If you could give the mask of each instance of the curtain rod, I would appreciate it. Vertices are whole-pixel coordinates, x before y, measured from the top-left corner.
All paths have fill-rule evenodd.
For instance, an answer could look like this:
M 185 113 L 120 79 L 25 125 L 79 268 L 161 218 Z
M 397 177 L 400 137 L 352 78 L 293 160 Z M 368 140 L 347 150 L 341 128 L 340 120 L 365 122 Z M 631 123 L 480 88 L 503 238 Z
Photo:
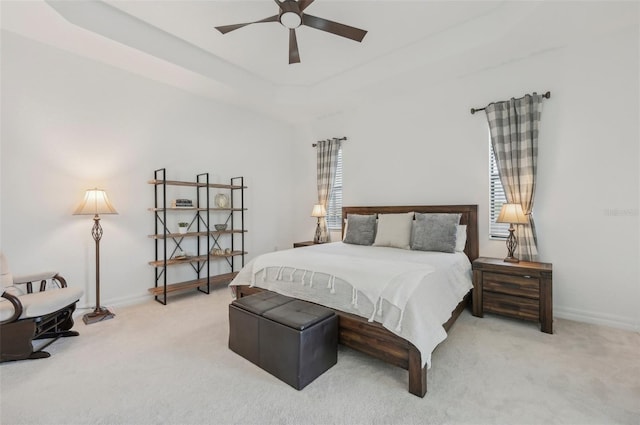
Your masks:
M 486 107 L 490 105 L 490 104 L 482 108 L 471 108 L 470 112 L 473 114 L 476 112 L 478 112 L 486 109 Z M 544 98 L 549 99 L 551 94 L 550 91 L 548 91 L 542 95 L 540 95 Z M 493 103 L 495 103 L 494 101 Z
M 347 139 L 347 137 L 343 137 L 341 138 L 334 138 L 334 140 L 341 141 L 346 141 Z M 317 143 L 313 143 L 312 146 L 313 147 L 317 147 L 317 146 L 318 141 Z

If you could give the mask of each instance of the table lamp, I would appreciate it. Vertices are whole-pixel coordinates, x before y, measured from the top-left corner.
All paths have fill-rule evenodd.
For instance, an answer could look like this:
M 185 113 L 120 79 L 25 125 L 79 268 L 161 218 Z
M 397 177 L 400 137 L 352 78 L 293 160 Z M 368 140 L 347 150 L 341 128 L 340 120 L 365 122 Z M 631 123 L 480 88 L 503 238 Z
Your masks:
M 320 223 L 321 218 L 326 216 L 326 212 L 325 207 L 321 204 L 316 204 L 313 208 L 311 216 L 313 217 L 317 217 L 317 225 L 314 238 L 314 243 L 320 243 L 321 232 Z
M 96 306 L 93 312 L 84 315 L 83 320 L 85 324 L 92 324 L 96 322 L 110 319 L 116 316 L 106 308 L 100 307 L 100 262 L 99 245 L 103 232 L 100 222 L 99 214 L 118 214 L 110 202 L 105 191 L 101 189 L 94 188 L 86 191 L 84 199 L 74 212 L 73 215 L 93 215 L 94 224 L 92 230 L 92 235 L 96 245 L 95 253 L 96 265 Z
M 528 224 L 528 219 L 524 213 L 520 204 L 506 203 L 502 205 L 502 208 L 496 222 L 499 223 L 510 223 L 509 231 L 509 235 L 506 241 L 506 243 L 508 250 L 508 255 L 504 260 L 505 262 L 518 263 L 519 259 L 513 256 L 517 245 L 517 238 L 514 233 L 515 231 L 514 224 Z

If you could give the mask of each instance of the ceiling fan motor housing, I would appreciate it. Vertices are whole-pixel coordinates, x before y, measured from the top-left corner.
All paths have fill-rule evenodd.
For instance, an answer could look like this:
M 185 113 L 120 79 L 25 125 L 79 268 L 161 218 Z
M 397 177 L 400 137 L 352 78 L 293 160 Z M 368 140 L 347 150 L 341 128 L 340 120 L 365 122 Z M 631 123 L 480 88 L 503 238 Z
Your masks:
M 298 4 L 295 0 L 286 0 L 279 2 L 280 11 L 279 18 L 280 23 L 287 28 L 292 29 L 299 27 L 302 23 L 302 13 Z

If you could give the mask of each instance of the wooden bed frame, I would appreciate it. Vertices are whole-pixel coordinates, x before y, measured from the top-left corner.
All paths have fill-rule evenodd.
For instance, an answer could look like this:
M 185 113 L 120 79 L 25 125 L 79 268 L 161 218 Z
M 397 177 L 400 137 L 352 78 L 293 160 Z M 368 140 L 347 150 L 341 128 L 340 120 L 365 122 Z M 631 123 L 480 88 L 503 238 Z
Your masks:
M 334 310 L 339 317 L 339 343 L 372 356 L 391 364 L 408 370 L 409 376 L 409 392 L 423 398 L 427 391 L 427 368 L 422 366 L 421 355 L 418 349 L 410 342 L 394 334 L 376 322 L 369 323 L 366 318 L 343 312 Z M 477 205 L 448 205 L 446 206 L 375 206 L 342 207 L 343 223 L 348 214 L 397 213 L 409 212 L 430 213 L 461 213 L 460 224 L 467 224 L 467 240 L 464 252 L 472 262 L 479 256 L 478 226 L 477 217 Z M 452 312 L 452 316 L 443 326 L 448 331 L 470 301 L 471 290 Z M 264 290 L 260 288 L 245 286 L 238 286 L 236 290 L 237 297 L 246 296 Z

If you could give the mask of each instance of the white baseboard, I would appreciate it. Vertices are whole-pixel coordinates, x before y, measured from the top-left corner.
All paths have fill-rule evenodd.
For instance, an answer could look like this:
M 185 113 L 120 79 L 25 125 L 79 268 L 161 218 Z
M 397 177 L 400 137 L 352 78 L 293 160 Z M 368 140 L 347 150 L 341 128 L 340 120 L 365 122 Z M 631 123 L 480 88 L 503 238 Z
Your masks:
M 116 307 L 123 307 L 131 305 L 138 304 L 153 299 L 153 295 L 149 293 L 115 299 L 109 301 L 108 305 Z
M 564 307 L 554 306 L 554 317 L 581 322 L 611 327 L 636 332 L 640 332 L 640 321 L 620 316 L 610 315 L 588 311 Z M 108 307 L 124 307 L 142 303 L 152 299 L 153 295 L 148 294 L 139 295 L 113 299 L 101 304 Z M 95 306 L 82 307 L 78 306 L 73 316 L 83 315 L 92 310 Z
M 146 293 L 148 294 L 143 294 L 113 299 L 101 302 L 101 307 L 114 308 L 119 308 L 142 303 L 154 298 L 153 295 Z M 77 306 L 73 316 L 76 317 L 81 316 L 95 309 L 95 304 L 91 306 Z
M 640 332 L 640 323 L 638 319 L 635 320 L 631 318 L 605 314 L 563 307 L 554 306 L 554 317 L 587 323 L 606 326 L 621 329 L 637 332 Z

